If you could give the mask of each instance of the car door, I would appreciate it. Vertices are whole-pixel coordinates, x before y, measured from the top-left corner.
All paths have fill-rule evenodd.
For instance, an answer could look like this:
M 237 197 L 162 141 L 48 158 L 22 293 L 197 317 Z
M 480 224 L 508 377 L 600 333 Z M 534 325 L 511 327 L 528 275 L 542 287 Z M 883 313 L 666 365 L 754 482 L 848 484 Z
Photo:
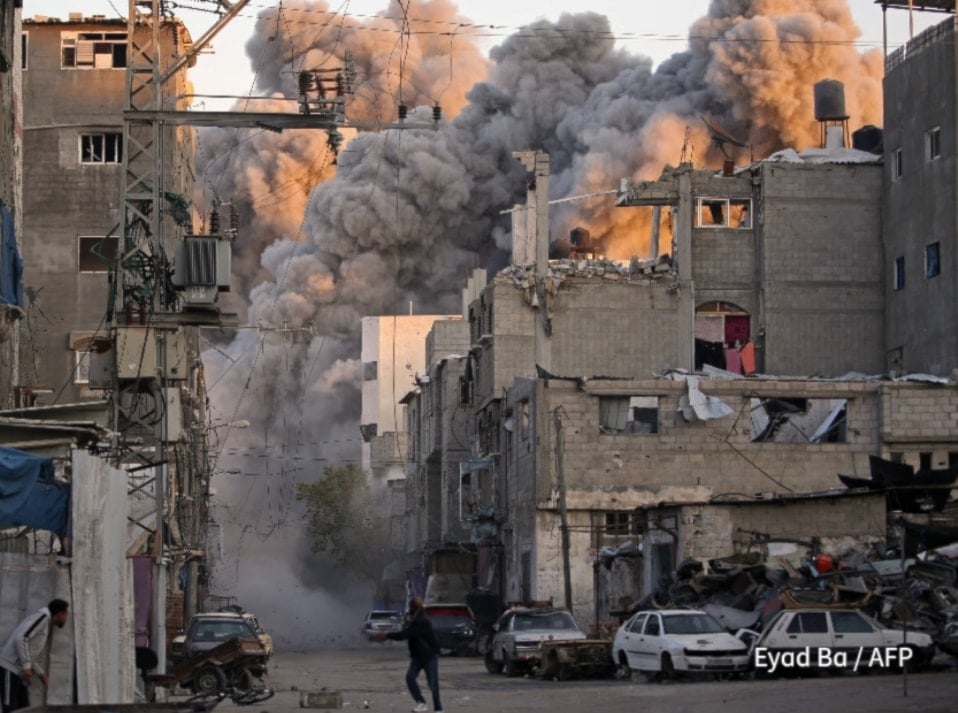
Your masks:
M 625 653 L 630 669 L 639 669 L 639 662 L 638 645 L 642 630 L 648 613 L 638 613 L 631 618 L 623 627 L 621 635 L 621 643 L 622 649 Z
M 638 641 L 637 648 L 639 663 L 639 670 L 648 671 L 660 671 L 660 654 L 662 647 L 662 624 L 660 615 L 656 613 L 650 613 L 647 618 L 641 635 Z
M 868 620 L 856 611 L 829 611 L 834 639 L 833 644 L 837 649 L 847 649 L 856 653 L 861 649 L 869 651 L 874 648 L 882 645 L 883 637 Z
M 513 651 L 513 628 L 512 624 L 515 617 L 514 612 L 507 612 L 500 620 L 498 624 L 498 631 L 495 637 L 494 644 L 494 659 L 501 661 L 505 661 L 505 653 Z

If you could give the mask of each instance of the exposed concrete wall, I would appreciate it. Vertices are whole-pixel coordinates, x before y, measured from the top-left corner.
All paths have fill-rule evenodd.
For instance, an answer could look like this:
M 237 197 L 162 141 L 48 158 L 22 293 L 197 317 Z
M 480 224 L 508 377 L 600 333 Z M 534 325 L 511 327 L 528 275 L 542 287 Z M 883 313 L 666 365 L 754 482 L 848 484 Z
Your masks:
M 905 58 L 887 69 L 884 80 L 884 186 L 885 296 L 887 315 L 886 346 L 893 359 L 901 349 L 901 371 L 949 375 L 958 365 L 958 219 L 956 143 L 958 130 L 956 75 L 955 18 L 951 17 L 920 35 L 906 47 Z M 928 243 L 940 242 L 940 275 L 925 277 L 925 251 Z M 940 129 L 940 156 L 932 160 L 926 154 L 926 132 L 935 127 Z M 894 264 L 897 257 L 905 258 L 905 288 L 895 291 L 892 280 Z M 894 176 L 894 153 L 901 150 L 902 177 Z
M 752 321 L 755 335 L 764 330 L 764 371 L 771 374 L 840 376 L 850 371 L 884 373 L 883 336 L 884 322 L 881 231 L 881 166 L 877 164 L 825 164 L 821 165 L 763 163 L 759 165 L 761 197 L 758 221 L 761 245 L 760 285 L 765 311 Z
M 677 411 L 686 387 L 682 383 L 662 379 L 637 381 L 588 381 L 584 392 L 574 382 L 560 381 L 541 382 L 540 395 L 545 405 L 536 412 L 550 414 L 561 407 L 564 426 L 564 457 L 569 507 L 610 509 L 631 508 L 660 501 L 695 501 L 726 493 L 809 492 L 840 486 L 837 474 L 868 474 L 868 456 L 881 450 L 879 385 L 865 382 L 702 380 L 701 391 L 721 399 L 733 409 L 733 414 L 717 420 L 685 422 Z M 848 437 L 846 443 L 752 443 L 750 398 L 847 398 Z M 659 398 L 658 434 L 604 434 L 600 427 L 600 399 L 605 396 L 653 395 Z M 554 476 L 554 440 L 551 428 L 540 428 L 536 435 L 539 449 L 538 501 L 542 507 L 551 504 Z M 515 476 L 520 480 L 533 476 L 522 471 Z M 952 429 L 951 438 L 958 442 L 958 427 Z M 950 397 L 940 393 L 939 402 L 947 404 Z
M 751 533 L 762 533 L 773 538 L 808 540 L 812 538 L 849 538 L 865 541 L 884 537 L 886 529 L 886 508 L 884 496 L 881 492 L 838 497 L 731 504 L 686 505 L 669 511 L 678 514 L 679 547 L 678 562 L 689 557 L 703 561 L 728 555 L 735 551 L 743 551 L 748 547 Z
M 625 280 L 616 276 L 579 279 L 567 279 L 559 288 L 552 311 L 552 372 L 564 376 L 594 375 L 643 378 L 675 366 L 680 361 L 679 344 L 678 295 L 671 289 L 671 280 L 667 278 Z
M 917 459 L 907 457 L 909 453 L 914 454 L 921 451 L 958 451 L 955 435 L 958 430 L 958 394 L 955 387 L 911 382 L 883 382 L 881 390 L 881 437 L 888 449 L 905 454 L 905 460 L 917 466 Z M 933 467 L 944 467 L 939 463 Z

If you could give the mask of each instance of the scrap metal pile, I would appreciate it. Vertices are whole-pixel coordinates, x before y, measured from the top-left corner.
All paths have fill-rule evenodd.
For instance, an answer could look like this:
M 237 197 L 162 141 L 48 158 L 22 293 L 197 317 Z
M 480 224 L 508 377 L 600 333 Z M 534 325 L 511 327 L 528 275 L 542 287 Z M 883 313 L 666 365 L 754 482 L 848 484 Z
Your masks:
M 958 543 L 903 560 L 900 550 L 873 544 L 870 550 L 855 548 L 834 556 L 812 547 L 794 563 L 796 558 L 772 557 L 756 551 L 710 560 L 707 566 L 693 559 L 683 561 L 669 577 L 664 578 L 655 592 L 636 603 L 630 610 L 678 608 L 695 608 L 708 612 L 732 633 L 743 628 L 759 630 L 781 609 L 818 608 L 857 608 L 888 626 L 926 632 L 934 638 L 940 649 L 958 657 L 958 548 Z

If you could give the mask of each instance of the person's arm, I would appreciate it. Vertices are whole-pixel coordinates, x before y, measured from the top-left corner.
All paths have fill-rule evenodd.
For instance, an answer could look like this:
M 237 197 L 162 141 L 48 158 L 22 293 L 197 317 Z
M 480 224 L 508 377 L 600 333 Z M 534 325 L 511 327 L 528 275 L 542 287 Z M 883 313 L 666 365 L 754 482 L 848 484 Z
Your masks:
M 46 642 L 46 628 L 44 624 L 45 614 L 39 613 L 21 623 L 21 630 L 16 638 L 15 647 L 21 670 L 21 677 L 29 684 L 35 670 L 41 676 L 45 675 L 41 667 L 32 659 L 31 646 L 39 634 L 42 638 L 42 642 Z
M 47 675 L 39 659 L 41 659 L 45 650 L 48 638 L 49 626 L 49 619 L 46 615 L 42 615 L 28 630 L 25 636 L 25 648 L 28 653 L 28 660 L 33 672 L 40 676 L 41 680 L 46 687 L 47 684 Z M 32 655 L 36 653 L 36 658 Z

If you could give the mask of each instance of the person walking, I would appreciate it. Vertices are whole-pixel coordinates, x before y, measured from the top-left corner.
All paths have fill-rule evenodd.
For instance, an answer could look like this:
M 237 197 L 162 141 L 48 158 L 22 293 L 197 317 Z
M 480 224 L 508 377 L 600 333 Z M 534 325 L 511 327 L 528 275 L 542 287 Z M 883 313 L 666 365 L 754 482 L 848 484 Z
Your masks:
M 442 713 L 439 685 L 439 659 L 440 647 L 431 623 L 423 611 L 423 599 L 415 595 L 409 602 L 406 626 L 399 632 L 387 633 L 383 632 L 376 635 L 377 640 L 407 640 L 410 661 L 406 676 L 406 685 L 415 703 L 412 711 L 417 713 L 429 710 L 417 681 L 419 673 L 424 670 L 431 693 L 435 713 Z
M 68 618 L 68 603 L 60 599 L 52 599 L 47 606 L 28 616 L 20 622 L 0 651 L 0 701 L 2 713 L 6 713 L 30 706 L 29 687 L 35 674 L 39 677 L 44 687 L 48 687 L 48 678 L 39 660 L 45 652 L 51 623 L 62 629 Z

